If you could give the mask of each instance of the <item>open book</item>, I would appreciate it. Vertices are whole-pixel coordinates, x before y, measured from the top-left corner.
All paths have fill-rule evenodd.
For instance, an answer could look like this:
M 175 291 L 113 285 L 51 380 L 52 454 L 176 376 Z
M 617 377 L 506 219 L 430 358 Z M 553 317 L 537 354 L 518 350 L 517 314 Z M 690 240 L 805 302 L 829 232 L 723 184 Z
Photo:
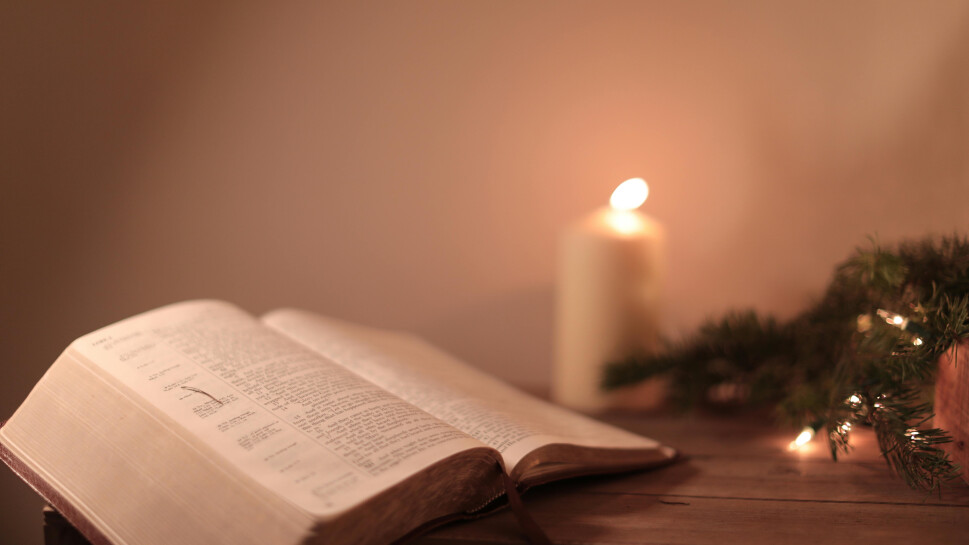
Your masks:
M 384 543 L 437 523 L 484 514 L 505 503 L 507 474 L 519 489 L 568 476 L 626 470 L 662 464 L 674 458 L 670 448 L 535 399 L 457 361 L 415 337 L 357 326 L 297 310 L 277 310 L 259 319 L 225 302 L 191 300 L 135 316 L 77 339 L 58 358 L 13 416 L 0 429 L 0 456 L 94 543 L 129 544 Z

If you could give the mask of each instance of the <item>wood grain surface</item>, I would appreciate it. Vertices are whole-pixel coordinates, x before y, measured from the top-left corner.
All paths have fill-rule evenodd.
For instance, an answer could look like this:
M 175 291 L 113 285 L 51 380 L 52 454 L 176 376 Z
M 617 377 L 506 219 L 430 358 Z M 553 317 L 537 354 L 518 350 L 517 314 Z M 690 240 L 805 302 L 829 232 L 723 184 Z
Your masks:
M 611 415 L 604 420 L 661 441 L 680 450 L 686 458 L 675 465 L 657 470 L 606 477 L 581 478 L 539 487 L 524 495 L 525 505 L 555 544 L 810 544 L 814 545 L 888 543 L 904 544 L 969 543 L 969 486 L 959 480 L 945 487 L 939 495 L 913 491 L 888 471 L 870 430 L 862 428 L 851 432 L 855 449 L 835 463 L 819 438 L 797 453 L 787 448 L 796 433 L 750 418 Z M 415 542 L 423 545 L 450 544 L 525 543 L 510 513 L 504 512 L 484 519 L 445 526 Z

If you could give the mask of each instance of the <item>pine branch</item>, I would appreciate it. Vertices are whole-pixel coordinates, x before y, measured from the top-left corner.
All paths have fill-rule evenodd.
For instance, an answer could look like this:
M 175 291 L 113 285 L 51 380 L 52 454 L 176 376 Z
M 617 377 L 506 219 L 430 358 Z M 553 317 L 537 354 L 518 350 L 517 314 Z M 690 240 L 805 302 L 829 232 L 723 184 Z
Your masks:
M 906 481 L 910 487 L 927 490 L 936 490 L 943 482 L 959 477 L 959 467 L 951 462 L 946 453 L 938 447 L 953 440 L 940 428 L 918 428 L 932 417 L 931 407 L 928 403 L 920 402 L 917 390 L 908 389 L 899 392 L 895 395 L 884 395 L 872 409 L 869 420 L 873 426 L 881 451 L 892 470 Z
M 938 446 L 952 440 L 944 430 L 920 427 L 931 417 L 931 406 L 918 399 L 917 392 L 932 379 L 939 357 L 956 343 L 969 338 L 969 238 L 955 236 L 903 242 L 893 249 L 886 249 L 873 239 L 838 266 L 821 300 L 785 324 L 752 311 L 732 312 L 718 320 L 707 320 L 693 336 L 669 345 L 662 354 L 632 357 L 606 365 L 602 386 L 607 389 L 629 385 L 654 376 L 667 375 L 671 380 L 670 399 L 684 409 L 717 402 L 710 392 L 725 384 L 743 395 L 741 401 L 751 406 L 772 405 L 779 419 L 800 427 L 807 424 L 825 428 L 833 457 L 850 449 L 850 430 L 857 425 L 872 425 L 889 466 L 915 488 L 932 489 L 958 474 L 958 469 Z

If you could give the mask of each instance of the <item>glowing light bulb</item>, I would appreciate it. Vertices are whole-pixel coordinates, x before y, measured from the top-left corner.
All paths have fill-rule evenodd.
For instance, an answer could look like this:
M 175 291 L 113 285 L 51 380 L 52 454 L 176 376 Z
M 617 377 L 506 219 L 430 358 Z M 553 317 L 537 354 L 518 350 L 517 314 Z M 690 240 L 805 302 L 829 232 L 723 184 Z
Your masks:
M 642 178 L 631 178 L 621 183 L 613 192 L 610 199 L 610 205 L 613 209 L 618 210 L 630 211 L 635 209 L 642 205 L 648 197 L 649 191 L 647 183 Z
M 853 404 L 857 404 L 861 402 L 861 398 L 856 394 L 852 394 L 848 399 L 849 403 Z
M 798 449 L 811 441 L 815 435 L 815 430 L 810 427 L 804 427 L 797 437 L 790 443 L 788 449 L 792 451 Z
M 875 312 L 878 316 L 884 319 L 886 323 L 894 325 L 905 330 L 908 325 L 908 319 L 900 315 L 883 309 L 879 309 Z
M 844 422 L 846 423 L 842 424 L 840 428 L 841 428 L 842 432 L 849 432 L 852 426 L 850 422 Z
M 913 344 L 917 346 L 921 345 L 923 344 L 923 340 L 920 338 L 916 337 L 913 341 Z

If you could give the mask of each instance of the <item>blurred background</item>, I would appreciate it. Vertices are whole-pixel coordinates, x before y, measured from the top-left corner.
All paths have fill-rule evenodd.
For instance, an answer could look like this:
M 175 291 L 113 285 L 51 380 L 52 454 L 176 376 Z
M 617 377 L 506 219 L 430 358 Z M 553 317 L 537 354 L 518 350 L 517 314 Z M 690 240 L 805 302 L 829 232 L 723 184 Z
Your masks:
M 201 297 L 226 299 L 256 314 L 287 305 L 363 323 L 412 331 L 510 382 L 534 389 L 546 388 L 551 379 L 557 244 L 565 227 L 606 203 L 613 188 L 628 177 L 644 177 L 653 192 L 642 210 L 664 225 L 667 235 L 665 331 L 674 336 L 729 308 L 750 307 L 790 317 L 822 292 L 834 265 L 874 234 L 883 242 L 969 230 L 969 3 L 962 1 L 714 1 L 672 2 L 620 1 L 334 2 L 294 6 L 224 3 L 49 5 L 42 2 L 3 2 L 0 9 L 0 417 L 9 417 L 60 351 L 76 337 L 118 319 L 174 301 Z M 41 543 L 41 501 L 6 469 L 0 471 L 0 542 Z

